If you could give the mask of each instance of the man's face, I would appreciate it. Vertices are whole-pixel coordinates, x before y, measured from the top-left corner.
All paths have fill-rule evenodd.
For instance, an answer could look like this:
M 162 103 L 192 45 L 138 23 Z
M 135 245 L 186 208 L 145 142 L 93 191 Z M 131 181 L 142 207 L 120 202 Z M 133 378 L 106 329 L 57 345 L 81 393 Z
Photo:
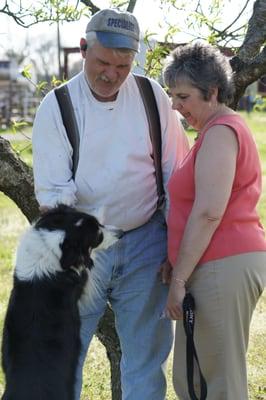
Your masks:
M 123 52 L 101 46 L 97 41 L 93 46 L 82 53 L 85 60 L 84 68 L 93 94 L 96 99 L 103 102 L 111 101 L 115 100 L 120 87 L 127 77 L 131 69 L 134 58 L 132 53 Z

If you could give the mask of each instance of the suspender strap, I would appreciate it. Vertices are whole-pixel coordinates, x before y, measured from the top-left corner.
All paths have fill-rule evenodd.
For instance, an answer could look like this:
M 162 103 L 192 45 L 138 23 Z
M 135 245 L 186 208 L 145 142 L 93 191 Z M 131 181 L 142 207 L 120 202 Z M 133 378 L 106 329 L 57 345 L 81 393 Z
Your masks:
M 158 201 L 157 205 L 159 209 L 163 205 L 165 198 L 165 193 L 163 184 L 162 165 L 162 151 L 161 128 L 160 119 L 157 105 L 153 90 L 151 85 L 150 80 L 145 77 L 140 75 L 134 74 L 135 79 L 142 97 L 143 102 L 147 116 L 150 134 L 153 150 L 153 158 L 155 167 L 155 171 L 157 187 Z
M 72 103 L 68 89 L 67 85 L 65 84 L 54 90 L 60 109 L 62 118 L 67 134 L 70 143 L 72 147 L 73 154 L 72 158 L 73 164 L 72 171 L 74 179 L 75 177 L 79 159 L 79 145 L 80 139 L 76 120 Z
M 186 348 L 187 364 L 187 377 L 188 389 L 190 396 L 191 400 L 201 400 L 205 400 L 207 396 L 207 385 L 202 373 L 199 362 L 194 342 L 194 327 L 195 317 L 194 313 L 195 307 L 195 302 L 193 297 L 190 293 L 186 293 L 183 303 L 183 322 L 185 331 L 187 338 Z M 200 377 L 200 399 L 196 395 L 194 389 L 194 358 L 197 364 Z

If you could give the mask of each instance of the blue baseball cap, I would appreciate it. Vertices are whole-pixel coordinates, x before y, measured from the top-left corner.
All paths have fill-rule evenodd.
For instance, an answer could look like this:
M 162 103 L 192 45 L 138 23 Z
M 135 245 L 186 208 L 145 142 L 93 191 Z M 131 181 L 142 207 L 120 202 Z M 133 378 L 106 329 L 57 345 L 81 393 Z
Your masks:
M 86 29 L 86 33 L 93 31 L 95 32 L 98 40 L 102 46 L 109 48 L 125 48 L 133 50 L 137 52 L 139 51 L 139 42 L 140 34 L 139 25 L 134 15 L 128 12 L 122 12 L 118 10 L 112 9 L 103 9 L 94 14 L 88 24 Z

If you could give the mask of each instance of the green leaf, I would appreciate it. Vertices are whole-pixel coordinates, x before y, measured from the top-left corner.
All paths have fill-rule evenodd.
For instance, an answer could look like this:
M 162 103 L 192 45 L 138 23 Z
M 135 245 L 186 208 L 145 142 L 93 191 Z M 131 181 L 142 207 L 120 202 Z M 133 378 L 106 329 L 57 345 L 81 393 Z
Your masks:
M 28 65 L 27 64 L 21 72 L 21 75 L 26 78 L 30 80 L 32 76 L 31 74 L 31 70 L 32 66 L 33 65 L 29 64 Z

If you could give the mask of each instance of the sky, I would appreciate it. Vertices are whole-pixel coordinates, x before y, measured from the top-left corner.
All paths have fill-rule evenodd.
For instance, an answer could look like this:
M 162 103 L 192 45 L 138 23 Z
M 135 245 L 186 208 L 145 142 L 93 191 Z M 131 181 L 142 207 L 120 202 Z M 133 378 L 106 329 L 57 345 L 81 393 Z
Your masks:
M 33 26 L 28 29 L 19 26 L 10 18 L 0 13 L 0 52 L 9 47 L 17 48 L 24 43 L 27 37 L 31 41 L 37 40 L 39 36 L 50 37 L 56 37 L 56 24 L 51 25 L 44 23 Z M 159 6 L 158 7 L 159 1 L 155 0 L 138 0 L 134 12 L 139 21 L 141 29 L 143 32 L 147 29 L 158 30 L 158 24 L 161 18 Z M 87 23 L 87 18 L 83 17 L 80 21 L 74 22 L 69 22 L 64 24 L 60 24 L 60 29 L 62 46 L 78 46 L 80 37 L 84 35 L 85 28 Z M 97 1 L 93 1 L 98 7 L 103 8 L 108 7 L 110 3 L 108 0 L 103 0 Z M 152 10 L 152 18 L 149 18 L 150 10 Z M 0 9 L 2 0 L 0 0 Z M 20 0 L 14 0 L 18 2 Z
M 147 30 L 158 33 L 161 32 L 161 38 L 164 32 L 162 28 L 159 28 L 159 24 L 163 25 L 165 20 L 167 20 L 181 27 L 182 27 L 182 15 L 180 14 L 176 22 L 177 15 L 175 10 L 170 11 L 166 8 L 163 13 L 159 8 L 160 0 L 137 0 L 136 6 L 134 12 L 139 21 L 141 30 L 143 32 Z M 28 37 L 32 40 L 42 34 L 49 36 L 56 35 L 56 26 L 50 26 L 47 24 L 38 24 L 27 29 L 17 26 L 13 20 L 0 13 L 0 49 L 2 47 L 6 48 L 11 45 L 16 46 L 27 37 Z M 80 38 L 83 34 L 87 23 L 87 18 L 74 23 L 66 23 L 60 27 L 61 31 L 62 44 L 68 46 L 74 46 L 78 44 Z M 237 12 L 243 4 L 243 0 L 228 0 L 227 2 L 229 6 L 225 9 L 224 15 L 220 15 L 222 20 L 230 20 Z M 108 7 L 111 1 L 107 0 L 95 0 L 94 3 L 100 8 Z M 192 1 L 186 3 L 186 8 L 196 3 Z M 202 0 L 202 4 L 207 5 L 212 0 Z M 250 10 L 254 1 L 252 0 L 249 9 Z M 1 4 L 4 0 L 0 0 L 0 8 L 2 7 Z M 24 0 L 23 4 L 27 3 L 27 0 Z M 18 0 L 14 0 L 15 3 L 20 1 Z M 182 3 L 181 0 L 176 3 Z M 156 36 L 160 38 L 160 34 Z M 29 0 L 29 5 L 31 1 Z
M 54 40 L 56 44 L 57 32 L 55 24 L 51 25 L 43 23 L 33 26 L 27 29 L 20 27 L 11 19 L 0 13 L 0 58 L 2 58 L 6 49 L 11 48 L 18 52 L 22 50 L 26 40 L 30 43 L 33 52 L 37 45 L 50 39 Z M 142 32 L 148 31 L 157 34 L 153 37 L 158 40 L 163 40 L 166 30 L 164 21 L 168 21 L 176 25 L 183 32 L 189 29 L 184 25 L 185 15 L 177 14 L 176 10 L 166 8 L 162 11 L 160 7 L 161 0 L 137 0 L 136 6 L 134 10 L 134 13 L 138 19 L 140 26 Z M 60 24 L 61 47 L 72 47 L 79 46 L 80 37 L 84 36 L 84 33 L 87 22 L 87 18 L 83 18 L 79 21 Z M 224 11 L 224 13 L 220 15 L 221 23 L 227 22 L 235 16 L 243 4 L 243 0 L 226 0 L 227 6 Z M 101 8 L 109 7 L 110 0 L 95 0 L 94 4 Z M 175 42 L 182 42 L 189 40 L 189 36 L 182 33 L 178 33 L 175 38 Z M 254 0 L 252 0 L 247 13 L 244 17 L 245 22 L 251 16 Z M 192 7 L 196 1 L 192 0 L 186 3 L 186 7 Z M 202 0 L 202 4 L 206 7 L 212 0 Z M 23 0 L 23 5 L 27 1 L 29 5 L 33 0 Z M 0 0 L 0 10 L 2 6 L 3 0 Z M 20 0 L 12 0 L 17 4 Z M 180 0 L 176 3 L 183 3 Z

